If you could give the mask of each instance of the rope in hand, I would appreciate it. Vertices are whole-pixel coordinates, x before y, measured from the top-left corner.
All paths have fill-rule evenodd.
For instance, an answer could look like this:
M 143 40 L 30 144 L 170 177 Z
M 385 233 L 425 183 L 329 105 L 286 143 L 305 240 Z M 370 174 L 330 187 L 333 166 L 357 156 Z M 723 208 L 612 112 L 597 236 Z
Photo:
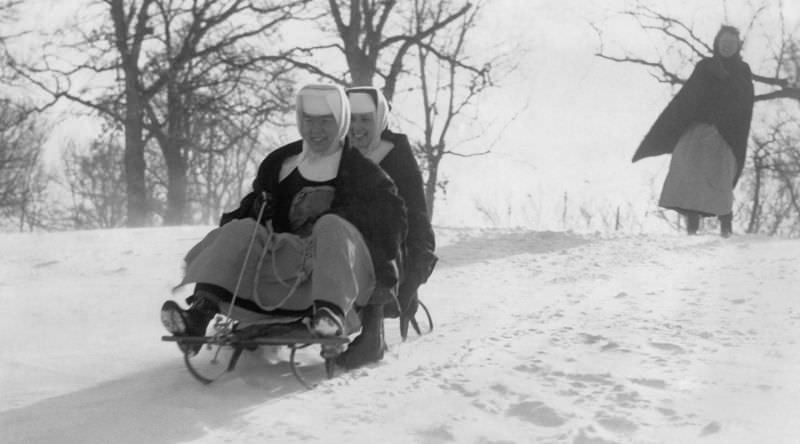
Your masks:
M 276 304 L 269 306 L 261 306 L 262 310 L 269 311 L 274 310 L 281 307 L 287 300 L 293 296 L 299 285 L 306 281 L 311 273 L 307 270 L 306 263 L 310 259 L 313 246 L 313 241 L 309 241 L 306 245 L 303 256 L 303 262 L 295 277 L 295 283 L 291 286 L 279 275 L 276 264 L 275 257 L 276 252 L 274 247 L 275 233 L 270 225 L 264 225 L 268 232 L 266 243 L 258 260 L 253 279 L 253 292 L 254 300 L 258 302 L 257 293 L 259 278 L 259 272 L 263 265 L 267 252 L 271 250 L 272 256 L 273 273 L 280 283 L 290 289 L 286 296 Z M 230 323 L 233 322 L 232 314 L 252 251 L 263 215 L 268 202 L 267 193 L 262 190 L 262 201 L 250 239 L 244 259 L 227 313 L 227 323 L 226 327 L 230 327 Z
M 252 250 L 262 217 L 268 202 L 266 190 L 261 192 L 262 202 L 254 226 L 244 259 L 236 284 L 228 310 L 227 315 L 227 323 L 226 327 L 230 327 L 232 322 L 232 313 L 244 275 Z M 272 236 L 271 229 L 267 228 Z

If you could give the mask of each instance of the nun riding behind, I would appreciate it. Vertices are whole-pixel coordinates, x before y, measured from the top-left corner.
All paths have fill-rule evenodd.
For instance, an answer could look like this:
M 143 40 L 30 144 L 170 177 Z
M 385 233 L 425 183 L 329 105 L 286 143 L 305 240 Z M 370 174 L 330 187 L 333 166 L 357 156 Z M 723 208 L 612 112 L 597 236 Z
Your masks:
M 351 122 L 348 140 L 351 145 L 386 172 L 396 185 L 399 193 L 406 205 L 408 221 L 408 234 L 404 240 L 399 258 L 400 280 L 396 296 L 390 291 L 376 292 L 363 312 L 364 329 L 346 351 L 337 358 L 337 363 L 346 368 L 353 368 L 382 359 L 385 346 L 383 328 L 383 317 L 400 317 L 402 335 L 406 331 L 410 319 L 414 317 L 418 307 L 418 287 L 428 280 L 436 262 L 434 233 L 430 221 L 424 194 L 422 176 L 407 137 L 403 134 L 393 132 L 388 129 L 389 109 L 386 99 L 378 89 L 373 87 L 356 87 L 347 90 L 351 111 Z
M 300 90 L 296 98 L 297 125 L 302 139 L 272 151 L 260 165 L 251 192 L 242 199 L 239 208 L 223 215 L 220 224 L 188 252 L 185 258 L 186 271 L 181 285 L 196 283 L 187 310 L 172 300 L 165 302 L 161 311 L 161 320 L 167 330 L 177 336 L 203 336 L 209 323 L 217 313 L 230 310 L 234 319 L 246 321 L 272 314 L 308 315 L 310 328 L 320 336 L 347 336 L 361 329 L 361 314 L 373 293 L 396 287 L 399 279 L 397 262 L 401 244 L 406 234 L 405 206 L 395 186 L 379 167 L 344 142 L 350 123 L 349 103 L 343 88 L 330 85 L 309 85 Z

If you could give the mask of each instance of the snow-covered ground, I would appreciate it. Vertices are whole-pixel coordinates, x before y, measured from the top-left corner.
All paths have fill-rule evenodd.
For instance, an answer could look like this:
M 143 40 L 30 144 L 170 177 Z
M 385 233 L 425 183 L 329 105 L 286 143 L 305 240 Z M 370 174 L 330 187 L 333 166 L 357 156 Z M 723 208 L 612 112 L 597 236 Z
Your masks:
M 390 351 L 382 363 L 325 380 L 321 361 L 312 349 L 304 353 L 306 376 L 320 385 L 308 392 L 293 379 L 286 364 L 270 364 L 264 354 L 245 354 L 236 371 L 207 387 L 188 376 L 175 345 L 162 342 L 158 310 L 164 298 L 183 299 L 187 290 L 170 293 L 180 277 L 182 254 L 207 231 L 206 227 L 173 228 L 0 235 L 0 337 L 4 338 L 0 360 L 0 440 L 4 443 L 138 443 L 217 442 L 478 443 L 797 443 L 800 432 L 800 241 L 738 236 L 724 240 L 711 233 L 689 238 L 675 234 L 608 236 L 505 230 L 438 229 L 441 262 L 421 294 L 436 319 L 435 332 L 400 343 L 396 320 L 387 321 Z

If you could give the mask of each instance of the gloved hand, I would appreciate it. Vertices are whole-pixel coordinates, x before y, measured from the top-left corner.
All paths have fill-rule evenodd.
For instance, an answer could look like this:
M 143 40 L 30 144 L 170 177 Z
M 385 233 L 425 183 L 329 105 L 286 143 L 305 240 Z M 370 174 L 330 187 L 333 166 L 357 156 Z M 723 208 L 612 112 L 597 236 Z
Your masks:
M 271 195 L 265 191 L 254 192 L 254 199 L 250 206 L 248 217 L 255 219 L 258 219 L 259 214 L 261 214 L 261 222 L 271 217 Z M 262 206 L 266 206 L 263 211 L 262 210 Z

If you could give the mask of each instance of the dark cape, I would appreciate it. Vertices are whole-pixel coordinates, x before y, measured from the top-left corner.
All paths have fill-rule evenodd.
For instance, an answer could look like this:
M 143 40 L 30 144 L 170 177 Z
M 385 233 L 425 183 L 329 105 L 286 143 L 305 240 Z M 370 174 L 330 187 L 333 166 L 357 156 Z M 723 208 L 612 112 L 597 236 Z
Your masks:
M 754 100 L 752 77 L 749 65 L 736 56 L 728 59 L 717 57 L 702 59 L 696 66 L 691 76 L 662 112 L 640 144 L 631 161 L 635 162 L 643 158 L 672 153 L 681 137 L 694 123 L 706 123 L 715 126 L 723 138 L 731 148 L 737 164 L 733 186 L 737 182 L 746 160 L 746 153 Z
M 407 230 L 407 221 L 405 205 L 394 184 L 384 171 L 353 148 L 346 145 L 343 149 L 337 176 L 333 182 L 335 190 L 328 214 L 338 215 L 354 225 L 362 235 L 371 254 L 377 282 L 388 287 L 394 286 L 399 278 L 396 265 Z M 271 219 L 274 212 L 274 197 L 278 186 L 281 167 L 287 158 L 302 153 L 302 141 L 297 141 L 277 149 L 269 154 L 261 164 L 253 184 L 253 191 L 245 196 L 237 209 L 222 215 L 220 226 L 234 219 L 256 218 L 264 195 L 267 202 L 261 224 Z
M 381 139 L 391 142 L 395 147 L 380 161 L 380 166 L 394 181 L 406 206 L 408 218 L 408 233 L 404 244 L 402 265 L 403 273 L 403 282 L 414 290 L 428 279 L 438 259 L 434 253 L 436 245 L 434 232 L 430 222 L 424 194 L 422 178 L 418 165 L 406 135 L 392 132 L 387 129 L 382 132 Z

